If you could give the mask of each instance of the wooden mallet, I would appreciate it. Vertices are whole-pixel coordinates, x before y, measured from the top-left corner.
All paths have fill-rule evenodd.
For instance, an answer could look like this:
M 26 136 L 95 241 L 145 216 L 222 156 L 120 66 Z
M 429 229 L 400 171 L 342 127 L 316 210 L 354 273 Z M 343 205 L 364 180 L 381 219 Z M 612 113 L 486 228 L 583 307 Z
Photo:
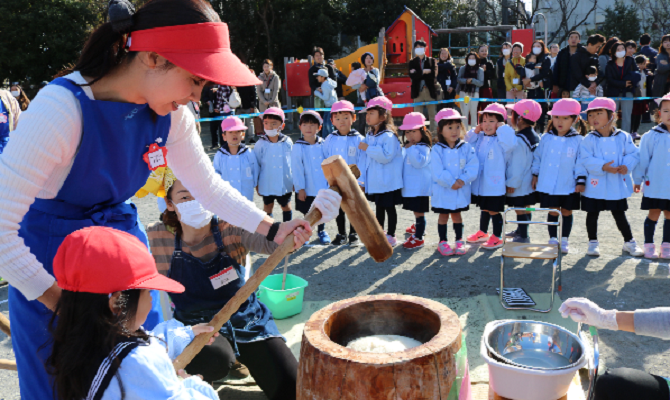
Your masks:
M 392 256 L 393 251 L 368 202 L 360 188 L 356 178 L 341 156 L 333 156 L 323 161 L 322 168 L 331 189 L 339 193 L 342 197 L 341 207 L 347 215 L 349 219 L 372 258 L 377 262 L 383 262 Z M 294 237 L 291 233 L 283 242 L 266 260 L 250 278 L 212 319 L 208 325 L 214 327 L 213 332 L 198 335 L 174 361 L 173 365 L 176 370 L 184 369 L 208 342 L 213 335 L 220 329 L 259 286 L 262 282 L 288 254 L 292 252 L 294 247 Z M 314 208 L 304 217 L 312 227 L 320 220 L 322 215 L 318 209 Z M 358 170 L 354 165 L 353 169 Z

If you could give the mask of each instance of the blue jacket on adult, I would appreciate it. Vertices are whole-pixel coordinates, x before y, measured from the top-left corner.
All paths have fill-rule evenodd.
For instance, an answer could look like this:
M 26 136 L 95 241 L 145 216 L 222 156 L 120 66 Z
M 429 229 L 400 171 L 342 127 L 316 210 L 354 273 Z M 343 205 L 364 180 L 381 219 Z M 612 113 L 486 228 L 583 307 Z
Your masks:
M 293 180 L 291 170 L 291 154 L 293 142 L 288 136 L 280 133 L 276 143 L 271 142 L 266 135 L 261 136 L 254 149 L 255 154 L 260 166 L 260 172 L 258 188 L 259 194 L 263 196 L 280 196 L 293 191 Z
M 403 187 L 402 171 L 403 169 L 403 154 L 399 139 L 391 130 L 384 130 L 375 134 L 370 131 L 363 140 L 368 146 L 367 150 L 361 152 L 358 163 L 365 189 L 365 193 L 370 194 L 378 194 L 391 192 Z
M 542 136 L 537 149 L 533 152 L 533 161 L 531 169 L 531 174 L 538 177 L 536 191 L 551 195 L 568 195 L 575 192 L 576 185 L 584 182 L 585 177 L 580 178 L 577 174 L 577 165 L 579 158 L 579 150 L 580 144 L 583 138 L 573 127 L 566 135 L 562 137 L 556 134 L 554 130 L 546 133 Z
M 420 142 L 408 148 L 403 149 L 405 161 L 403 165 L 403 188 L 402 193 L 403 197 L 408 197 L 431 196 L 431 185 L 432 181 L 430 168 L 431 156 L 431 147 L 423 142 Z
M 472 182 L 472 194 L 480 196 L 503 196 L 506 192 L 506 165 L 515 147 L 517 139 L 514 129 L 507 125 L 503 125 L 491 136 L 486 135 L 483 131 L 479 133 L 475 133 L 474 127 L 466 134 L 465 141 L 473 146 L 479 161 L 479 170 L 477 178 Z
M 670 132 L 664 123 L 653 128 L 643 136 L 640 142 L 640 161 L 633 173 L 634 183 L 640 185 L 644 185 L 644 197 L 658 199 L 670 200 Z
M 624 59 L 624 64 L 621 68 L 612 60 L 609 61 L 606 67 L 605 74 L 607 85 L 605 93 L 605 97 L 612 97 L 625 96 L 625 93 L 634 93 L 635 89 L 640 81 L 641 77 L 635 72 L 639 71 L 634 59 L 627 55 Z M 631 82 L 631 86 L 627 87 L 626 84 L 627 80 Z
M 430 164 L 432 176 L 432 195 L 431 202 L 433 207 L 449 210 L 455 210 L 464 208 L 470 204 L 471 200 L 471 184 L 477 177 L 479 170 L 479 161 L 471 145 L 463 141 L 459 140 L 453 148 L 443 143 L 439 142 L 433 146 L 432 155 Z M 462 180 L 465 184 L 462 188 L 454 190 L 452 186 L 458 179 Z
M 610 137 L 604 137 L 596 131 L 590 132 L 580 143 L 578 172 L 576 176 L 586 176 L 586 186 L 583 195 L 588 198 L 606 200 L 618 200 L 625 199 L 631 196 L 633 192 L 633 182 L 632 173 L 639 163 L 640 158 L 639 149 L 633 142 L 629 134 L 617 129 Z M 604 171 L 601 167 L 613 160 L 611 165 L 615 167 L 625 165 L 629 171 L 625 174 L 611 173 Z

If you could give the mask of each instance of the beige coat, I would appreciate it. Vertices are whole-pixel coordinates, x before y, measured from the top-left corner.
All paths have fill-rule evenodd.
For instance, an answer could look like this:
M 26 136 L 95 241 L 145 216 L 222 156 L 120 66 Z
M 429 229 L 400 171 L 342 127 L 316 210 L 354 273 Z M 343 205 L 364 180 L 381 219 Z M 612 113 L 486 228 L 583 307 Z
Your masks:
M 264 72 L 260 74 L 258 78 L 262 81 L 262 84 L 256 86 L 257 93 L 259 101 L 259 108 L 260 112 L 264 112 L 268 107 L 281 107 L 279 100 L 279 91 L 281 87 L 281 81 L 279 76 L 273 71 L 271 71 L 269 79 Z M 266 93 L 266 89 L 269 89 L 269 93 Z M 264 104 L 267 101 L 269 105 Z

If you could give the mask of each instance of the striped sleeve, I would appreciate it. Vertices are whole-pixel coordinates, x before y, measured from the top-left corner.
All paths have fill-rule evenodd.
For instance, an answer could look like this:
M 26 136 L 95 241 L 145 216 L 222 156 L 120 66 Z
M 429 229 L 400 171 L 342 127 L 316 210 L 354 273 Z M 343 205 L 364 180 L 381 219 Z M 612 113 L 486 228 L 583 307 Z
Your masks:
M 170 266 L 172 255 L 174 251 L 174 245 L 175 235 L 166 229 L 168 228 L 161 222 L 157 222 L 147 226 L 147 234 L 152 254 L 156 262 L 156 266 L 160 274 L 167 275 Z

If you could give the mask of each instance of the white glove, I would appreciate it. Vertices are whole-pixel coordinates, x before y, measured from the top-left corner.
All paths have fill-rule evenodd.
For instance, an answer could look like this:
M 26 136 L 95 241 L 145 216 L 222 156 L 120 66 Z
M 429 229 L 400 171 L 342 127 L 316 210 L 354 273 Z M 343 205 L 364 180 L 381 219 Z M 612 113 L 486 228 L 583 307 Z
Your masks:
M 322 218 L 317 223 L 317 225 L 323 224 L 331 221 L 338 216 L 342 197 L 334 191 L 330 189 L 320 189 L 311 206 L 310 209 L 315 207 L 322 213 Z
M 570 298 L 563 303 L 559 309 L 559 311 L 564 318 L 571 317 L 573 321 L 587 324 L 601 329 L 618 330 L 618 325 L 616 319 L 617 310 L 605 310 L 601 308 L 593 302 L 585 298 Z

